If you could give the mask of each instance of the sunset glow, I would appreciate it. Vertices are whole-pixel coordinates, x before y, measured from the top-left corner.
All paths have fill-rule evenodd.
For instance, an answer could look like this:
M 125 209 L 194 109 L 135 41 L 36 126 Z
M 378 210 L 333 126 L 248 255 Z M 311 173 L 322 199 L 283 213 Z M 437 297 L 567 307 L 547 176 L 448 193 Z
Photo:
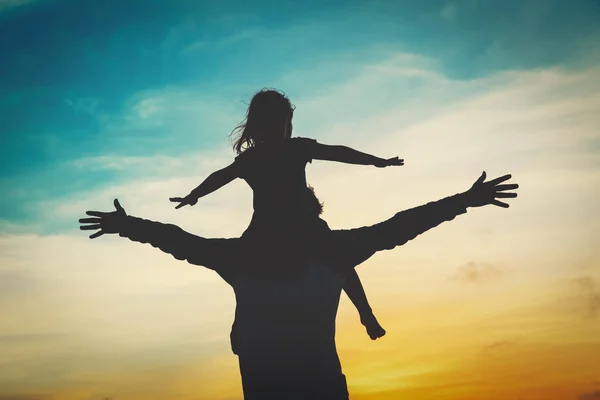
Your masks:
M 176 211 L 168 197 L 185 195 L 213 171 L 233 160 L 228 133 L 238 124 L 253 93 L 266 86 L 282 89 L 295 105 L 294 134 L 329 144 L 342 144 L 379 156 L 404 158 L 405 166 L 383 169 L 315 161 L 307 167 L 307 179 L 325 205 L 324 219 L 335 229 L 369 225 L 405 209 L 466 190 L 485 169 L 490 178 L 510 172 L 521 188 L 508 210 L 492 207 L 473 210 L 399 248 L 378 254 L 357 268 L 373 310 L 388 335 L 371 342 L 346 294 L 342 294 L 335 339 L 352 400 L 600 400 L 600 5 L 594 1 L 369 1 L 247 2 L 13 0 L 0 0 L 0 89 L 0 183 L 0 400 L 222 400 L 243 398 L 237 358 L 230 350 L 229 336 L 235 303 L 232 289 L 213 272 L 181 262 L 151 247 L 109 235 L 90 241 L 76 222 L 88 210 L 110 211 L 115 197 L 131 215 L 173 224 L 206 237 L 237 237 L 246 229 L 252 213 L 252 192 L 240 179 L 190 206 Z

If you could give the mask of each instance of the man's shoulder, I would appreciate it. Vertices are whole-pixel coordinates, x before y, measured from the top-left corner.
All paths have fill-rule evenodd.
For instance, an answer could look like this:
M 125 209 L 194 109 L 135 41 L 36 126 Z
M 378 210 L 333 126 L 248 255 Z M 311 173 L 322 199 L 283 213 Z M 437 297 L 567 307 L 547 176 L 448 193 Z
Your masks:
M 290 138 L 290 140 L 292 143 L 299 144 L 312 144 L 317 142 L 316 139 L 304 137 L 292 137 L 294 138 Z

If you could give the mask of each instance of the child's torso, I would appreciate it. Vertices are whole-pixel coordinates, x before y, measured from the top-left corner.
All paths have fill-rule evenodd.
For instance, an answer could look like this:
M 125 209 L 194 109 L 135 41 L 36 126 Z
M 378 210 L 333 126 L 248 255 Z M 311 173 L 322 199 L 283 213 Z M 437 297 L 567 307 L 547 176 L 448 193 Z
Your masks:
M 275 232 L 284 229 L 290 229 L 299 228 L 304 225 L 306 220 L 318 218 L 308 198 L 305 170 L 306 164 L 311 161 L 310 146 L 314 141 L 310 139 L 298 138 L 293 138 L 276 145 L 255 147 L 246 151 L 235 159 L 240 168 L 240 177 L 246 181 L 253 191 L 253 199 L 254 213 L 250 229 L 254 230 Z

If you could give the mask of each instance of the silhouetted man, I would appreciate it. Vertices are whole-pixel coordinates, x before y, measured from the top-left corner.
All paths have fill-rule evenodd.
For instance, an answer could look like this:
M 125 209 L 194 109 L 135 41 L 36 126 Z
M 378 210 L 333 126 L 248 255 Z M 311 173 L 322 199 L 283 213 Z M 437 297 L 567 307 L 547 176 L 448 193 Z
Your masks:
M 235 338 L 245 399 L 320 399 L 335 400 L 348 398 L 347 387 L 335 346 L 335 319 L 345 274 L 378 251 L 393 248 L 440 224 L 466 212 L 468 208 L 493 204 L 505 208 L 509 206 L 497 198 L 515 198 L 517 194 L 505 192 L 518 188 L 517 184 L 499 184 L 511 178 L 510 174 L 485 183 L 485 171 L 468 191 L 434 202 L 398 213 L 390 219 L 372 226 L 348 230 L 333 230 L 332 234 L 303 259 L 288 260 L 263 249 L 251 248 L 240 239 L 208 239 L 193 235 L 176 226 L 141 219 L 127 215 L 116 199 L 116 211 L 108 213 L 92 211 L 86 213 L 94 218 L 80 218 L 81 230 L 100 230 L 89 237 L 94 239 L 105 233 L 117 233 L 134 241 L 151 244 L 179 259 L 214 270 L 234 288 L 237 305 L 236 316 L 237 334 Z

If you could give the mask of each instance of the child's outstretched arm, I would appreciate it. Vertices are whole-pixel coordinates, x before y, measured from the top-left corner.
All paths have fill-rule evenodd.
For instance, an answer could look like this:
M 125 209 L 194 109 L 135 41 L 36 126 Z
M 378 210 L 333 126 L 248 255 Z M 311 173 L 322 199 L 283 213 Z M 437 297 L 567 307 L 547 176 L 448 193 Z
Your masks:
M 346 146 L 336 145 L 326 145 L 317 143 L 313 149 L 313 159 L 333 161 L 341 162 L 350 164 L 369 165 L 373 165 L 377 167 L 397 166 L 401 166 L 404 164 L 404 160 L 397 157 L 386 159 L 381 158 L 355 150 Z
M 198 199 L 211 193 L 219 189 L 232 181 L 238 177 L 237 171 L 234 167 L 235 163 L 233 163 L 228 166 L 212 173 L 197 187 L 190 192 L 191 193 L 184 197 L 176 197 L 170 198 L 170 201 L 180 203 L 175 207 L 178 209 L 186 205 L 195 205 Z

